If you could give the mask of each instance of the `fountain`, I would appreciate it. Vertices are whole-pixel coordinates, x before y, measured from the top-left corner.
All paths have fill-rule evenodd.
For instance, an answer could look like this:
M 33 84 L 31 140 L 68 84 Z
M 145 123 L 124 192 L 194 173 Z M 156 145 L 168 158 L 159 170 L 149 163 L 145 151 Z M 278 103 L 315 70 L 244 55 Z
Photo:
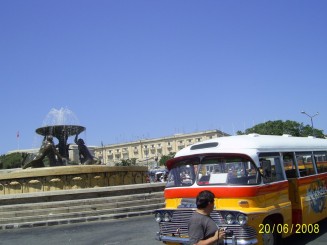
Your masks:
M 57 138 L 59 142 L 57 146 L 58 146 L 59 152 L 62 157 L 69 158 L 69 145 L 67 144 L 67 140 L 69 136 L 75 136 L 73 135 L 79 134 L 85 130 L 85 128 L 81 126 L 75 125 L 54 125 L 52 126 L 47 126 L 36 129 L 36 133 L 37 133 L 43 136 L 51 135 Z
M 73 112 L 67 108 L 63 108 L 57 109 L 53 108 L 47 115 L 45 120 L 43 122 L 43 127 L 37 128 L 35 132 L 43 136 L 51 135 L 57 138 L 59 143 L 57 144 L 61 156 L 68 159 L 69 157 L 69 145 L 67 145 L 67 140 L 69 136 L 77 135 L 84 131 L 85 127 L 74 125 L 78 121 L 77 118 Z
M 38 154 L 30 161 L 24 165 L 22 169 L 17 169 L 0 175 L 0 195 L 49 191 L 101 187 L 120 185 L 146 183 L 147 167 L 132 166 L 128 167 L 112 167 L 105 165 L 73 165 L 67 164 L 69 159 L 69 151 L 70 144 L 67 144 L 68 137 L 75 135 L 75 142 L 77 142 L 77 136 L 81 133 L 86 130 L 85 127 L 79 125 L 77 118 L 72 111 L 66 108 L 51 109 L 43 123 L 42 127 L 36 129 L 37 134 L 44 136 L 43 142 Z M 50 166 L 45 168 L 43 160 L 47 156 L 50 160 Z M 55 146 L 51 138 L 55 137 L 59 143 Z M 82 148 L 79 147 L 80 155 Z M 68 160 L 66 161 L 61 161 L 64 159 Z
M 45 136 L 43 142 L 38 154 L 30 161 L 23 166 L 24 169 L 30 167 L 44 167 L 43 159 L 47 156 L 50 162 L 50 166 L 62 166 L 66 165 L 69 160 L 69 144 L 67 144 L 67 141 L 70 136 L 78 135 L 85 130 L 85 127 L 77 125 L 77 118 L 72 111 L 66 108 L 62 108 L 58 109 L 52 108 L 43 122 L 43 126 L 36 129 L 36 133 L 40 135 Z M 51 137 L 57 138 L 58 143 L 55 147 Z

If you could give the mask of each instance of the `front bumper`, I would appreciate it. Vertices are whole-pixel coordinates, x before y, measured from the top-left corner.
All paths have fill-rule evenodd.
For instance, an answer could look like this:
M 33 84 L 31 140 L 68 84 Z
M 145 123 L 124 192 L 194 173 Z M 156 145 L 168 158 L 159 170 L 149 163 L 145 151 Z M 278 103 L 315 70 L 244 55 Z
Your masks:
M 168 236 L 160 235 L 160 234 L 158 231 L 156 234 L 156 240 L 164 242 L 173 243 L 175 243 L 185 245 L 189 245 L 190 243 L 189 244 L 189 240 L 188 238 L 184 238 L 173 236 Z
M 156 235 L 156 240 L 169 243 L 172 243 L 184 245 L 189 245 L 189 239 L 187 238 L 178 237 L 174 236 L 168 236 L 160 235 L 160 232 L 157 232 Z M 258 243 L 258 241 L 256 238 L 250 239 L 238 239 L 234 236 L 223 239 L 225 240 L 224 241 L 224 244 L 227 245 L 253 245 Z

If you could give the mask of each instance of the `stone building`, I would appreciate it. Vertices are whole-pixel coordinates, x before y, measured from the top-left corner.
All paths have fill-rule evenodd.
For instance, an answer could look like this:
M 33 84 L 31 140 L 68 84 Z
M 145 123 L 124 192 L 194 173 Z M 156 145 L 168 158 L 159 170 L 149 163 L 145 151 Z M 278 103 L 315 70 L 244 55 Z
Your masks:
M 159 138 L 151 139 L 145 139 L 131 142 L 115 144 L 105 145 L 101 147 L 95 147 L 94 150 L 95 157 L 101 160 L 102 164 L 113 166 L 123 160 L 132 159 L 136 159 L 136 164 L 141 165 L 147 166 L 150 168 L 156 167 L 161 157 L 165 155 L 169 155 L 171 153 L 175 153 L 183 148 L 198 142 L 226 135 L 228 135 L 218 130 L 209 130 L 200 132 L 184 134 L 176 134 L 171 136 Z

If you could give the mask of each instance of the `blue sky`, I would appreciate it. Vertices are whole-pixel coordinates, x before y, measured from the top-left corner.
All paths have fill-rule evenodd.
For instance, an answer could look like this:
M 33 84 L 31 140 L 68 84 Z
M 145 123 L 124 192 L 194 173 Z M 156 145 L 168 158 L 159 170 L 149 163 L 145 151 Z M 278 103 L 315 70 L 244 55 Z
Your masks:
M 39 147 L 42 137 L 35 134 L 35 129 L 41 126 L 51 108 L 67 108 L 75 113 L 79 124 L 88 128 L 82 135 L 88 145 L 108 144 L 213 129 L 218 129 L 231 134 L 269 120 L 291 120 L 310 125 L 310 118 L 300 113 L 303 109 L 310 115 L 320 112 L 314 119 L 314 126 L 327 132 L 327 115 L 325 103 L 327 83 L 327 1 L 278 0 L 274 1 L 252 0 L 227 1 L 213 0 L 200 1 L 188 0 L 119 0 L 99 0 L 13 1 L 5 0 L 0 2 L 0 79 L 1 85 L 0 106 L 1 110 L 0 145 L 0 155 L 11 150 Z M 16 136 L 18 130 L 20 134 L 19 141 Z

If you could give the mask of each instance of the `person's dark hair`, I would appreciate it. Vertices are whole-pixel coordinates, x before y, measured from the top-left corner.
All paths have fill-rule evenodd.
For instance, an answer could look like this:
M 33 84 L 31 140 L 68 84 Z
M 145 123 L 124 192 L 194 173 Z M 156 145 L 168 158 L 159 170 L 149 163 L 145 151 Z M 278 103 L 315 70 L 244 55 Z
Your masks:
M 198 195 L 196 199 L 196 202 L 197 208 L 202 209 L 207 207 L 209 203 L 213 203 L 214 201 L 215 196 L 214 195 L 211 191 L 205 190 L 206 191 L 201 191 Z

